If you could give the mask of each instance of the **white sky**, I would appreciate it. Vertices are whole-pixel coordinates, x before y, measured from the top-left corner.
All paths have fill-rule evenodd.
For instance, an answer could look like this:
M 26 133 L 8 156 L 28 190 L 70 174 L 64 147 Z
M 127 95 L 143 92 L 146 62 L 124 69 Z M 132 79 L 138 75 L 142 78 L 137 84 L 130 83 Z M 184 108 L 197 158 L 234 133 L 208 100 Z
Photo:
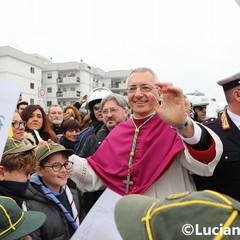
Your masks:
M 220 101 L 224 100 L 222 88 L 217 85 L 216 81 L 240 71 L 240 8 L 234 0 L 0 0 L 0 46 L 10 46 L 27 53 L 37 53 L 48 58 L 52 57 L 53 62 L 84 61 L 94 67 L 99 67 L 106 71 L 131 69 L 144 66 L 152 68 L 158 75 L 161 81 L 170 81 L 181 88 L 186 92 L 196 89 L 206 93 L 208 97 L 213 97 Z

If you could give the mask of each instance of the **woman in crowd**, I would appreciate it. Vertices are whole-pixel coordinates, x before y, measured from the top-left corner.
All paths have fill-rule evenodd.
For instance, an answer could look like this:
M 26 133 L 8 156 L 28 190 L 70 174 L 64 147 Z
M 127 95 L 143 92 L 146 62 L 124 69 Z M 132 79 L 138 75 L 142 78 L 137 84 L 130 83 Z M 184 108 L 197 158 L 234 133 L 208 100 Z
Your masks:
M 18 112 L 14 112 L 14 115 L 12 121 L 11 127 L 12 133 L 12 137 L 16 140 L 22 142 L 26 144 L 34 144 L 35 142 L 33 135 L 26 132 L 25 133 L 26 122 L 22 120 L 22 119 Z
M 80 132 L 80 123 L 76 120 L 67 120 L 69 121 L 65 121 L 62 126 L 63 134 L 63 135 L 60 139 L 60 144 L 61 144 L 65 147 L 69 149 L 70 149 L 74 150 L 74 146 L 76 139 Z
M 38 144 L 40 140 L 47 141 L 50 139 L 54 141 L 56 140 L 56 136 L 52 128 L 52 125 L 49 119 L 43 109 L 40 105 L 28 105 L 23 111 L 21 115 L 22 119 L 26 122 L 26 132 L 33 134 L 36 144 Z

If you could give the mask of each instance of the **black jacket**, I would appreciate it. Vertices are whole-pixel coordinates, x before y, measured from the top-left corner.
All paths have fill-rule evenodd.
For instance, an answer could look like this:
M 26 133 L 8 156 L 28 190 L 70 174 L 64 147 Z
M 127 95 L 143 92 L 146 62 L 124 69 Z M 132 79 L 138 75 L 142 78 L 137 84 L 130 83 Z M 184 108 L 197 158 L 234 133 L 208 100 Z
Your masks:
M 95 134 L 90 135 L 85 142 L 82 149 L 80 153 L 80 156 L 85 158 L 89 156 L 92 156 L 97 150 L 101 144 L 104 139 L 106 138 L 109 133 L 109 131 L 105 124 L 101 124 L 103 125 L 98 126 L 95 131 Z M 104 190 L 100 190 L 91 192 L 84 192 L 82 196 L 83 198 L 83 205 L 85 213 L 88 213 L 92 207 L 104 191 L 105 189 Z
M 81 157 L 87 158 L 88 157 L 93 155 L 97 150 L 101 144 L 102 142 L 106 137 L 109 133 L 109 131 L 105 124 L 102 124 L 96 128 L 95 133 L 91 135 L 87 138 L 79 155 Z
M 197 184 L 197 190 L 209 189 L 220 192 L 224 194 L 228 195 L 240 201 L 240 138 L 240 131 L 236 125 L 234 124 L 225 110 L 225 111 L 220 117 L 216 119 L 212 119 L 205 121 L 205 125 L 214 131 L 220 138 L 223 144 L 223 153 L 219 162 L 214 171 L 213 176 L 209 177 L 202 178 Z
M 27 199 L 26 201 L 27 209 L 41 212 L 46 214 L 46 220 L 42 227 L 30 234 L 34 240 L 40 239 L 45 240 L 69 240 L 72 235 L 69 230 L 69 224 L 67 220 L 62 211 L 55 202 L 45 196 L 41 191 L 39 186 L 31 182 L 27 191 Z M 69 179 L 68 185 L 72 193 L 76 207 L 79 213 L 80 217 L 80 221 L 83 219 L 84 215 L 81 210 L 80 205 L 79 193 L 77 189 L 71 187 L 75 186 L 76 187 L 75 183 Z
M 74 150 L 74 148 L 75 142 L 72 141 L 68 139 L 63 135 L 63 137 L 62 135 L 59 141 L 59 143 L 65 147 L 65 148 Z

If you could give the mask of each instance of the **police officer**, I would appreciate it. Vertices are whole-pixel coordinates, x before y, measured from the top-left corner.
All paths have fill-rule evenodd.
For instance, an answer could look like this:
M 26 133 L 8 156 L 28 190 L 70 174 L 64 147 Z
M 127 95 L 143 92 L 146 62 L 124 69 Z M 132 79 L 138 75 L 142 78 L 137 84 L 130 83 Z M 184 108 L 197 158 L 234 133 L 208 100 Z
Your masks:
M 193 120 L 194 120 L 201 123 L 206 119 L 207 108 L 207 104 L 208 106 L 210 102 L 209 100 L 204 93 L 200 92 L 196 90 L 195 91 L 191 93 L 187 93 L 186 96 L 189 100 L 191 104 L 192 108 L 193 116 L 192 115 Z
M 213 176 L 208 178 L 204 178 L 197 183 L 197 190 L 208 189 L 217 191 L 228 195 L 240 201 L 240 73 L 237 74 L 219 81 L 218 80 L 218 85 L 222 86 L 224 91 L 225 96 L 228 106 L 218 118 L 213 121 L 208 121 L 207 126 L 213 130 L 220 138 L 223 144 L 223 153 L 220 161 L 215 169 Z
M 88 95 L 86 103 L 90 113 L 90 117 L 92 121 L 92 125 L 88 128 L 81 131 L 76 140 L 74 150 L 75 155 L 79 155 L 87 138 L 91 135 L 93 135 L 96 129 L 97 128 L 101 125 L 103 125 L 103 117 L 101 112 L 100 103 L 103 98 L 108 95 L 112 93 L 113 92 L 109 89 L 105 87 L 97 87 L 99 88 L 94 88 Z

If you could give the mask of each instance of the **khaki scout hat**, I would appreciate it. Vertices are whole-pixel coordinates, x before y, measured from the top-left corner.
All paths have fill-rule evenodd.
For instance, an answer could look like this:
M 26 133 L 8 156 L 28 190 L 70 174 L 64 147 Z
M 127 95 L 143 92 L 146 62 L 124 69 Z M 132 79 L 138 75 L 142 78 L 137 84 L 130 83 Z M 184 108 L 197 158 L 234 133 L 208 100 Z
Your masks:
M 3 240 L 9 240 L 18 239 L 27 235 L 42 226 L 46 219 L 46 215 L 43 213 L 35 211 L 28 211 L 24 212 L 17 204 L 12 198 L 4 196 L 0 196 L 0 239 Z
M 8 137 L 2 156 L 3 157 L 9 154 L 13 154 L 25 152 L 31 150 L 35 148 L 36 147 L 30 144 L 27 145 L 24 143 L 16 140 L 11 137 Z
M 237 73 L 229 77 L 218 81 L 217 84 L 223 87 L 224 91 L 231 89 L 237 86 L 240 86 L 240 72 L 238 73 Z
M 240 239 L 240 215 L 239 217 L 240 206 L 239 202 L 225 195 L 213 191 L 205 190 L 206 191 L 192 192 L 187 192 L 171 195 L 164 200 L 160 200 L 142 195 L 128 195 L 119 200 L 116 205 L 114 216 L 118 231 L 124 240 L 196 240 L 205 240 L 212 239 L 217 240 L 224 239 Z M 224 225 L 226 232 L 224 232 L 223 227 Z
M 67 149 L 63 146 L 57 143 L 45 143 L 36 148 L 36 156 L 38 163 L 38 164 L 44 159 L 50 155 L 59 152 L 65 152 L 68 156 L 72 155 L 74 151 L 70 149 Z

